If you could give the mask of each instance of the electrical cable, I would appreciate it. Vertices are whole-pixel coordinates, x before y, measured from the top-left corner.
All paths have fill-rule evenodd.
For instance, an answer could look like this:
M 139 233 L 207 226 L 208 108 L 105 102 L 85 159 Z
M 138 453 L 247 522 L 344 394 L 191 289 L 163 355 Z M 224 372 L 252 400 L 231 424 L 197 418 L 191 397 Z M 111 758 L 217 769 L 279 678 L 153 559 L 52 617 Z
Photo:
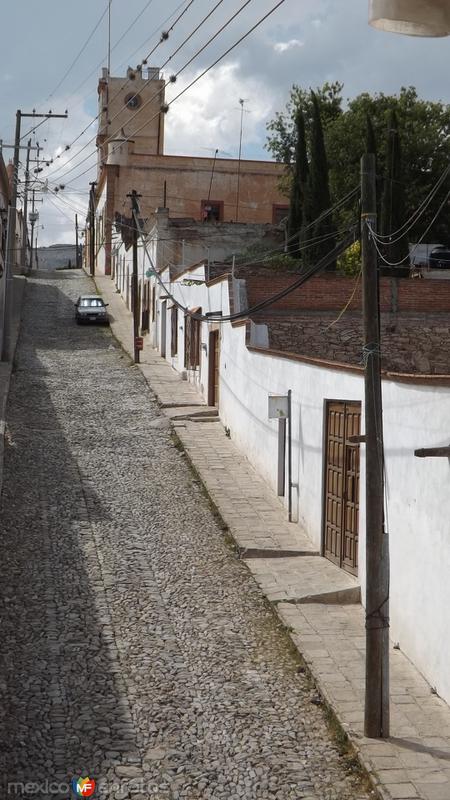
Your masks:
M 102 115 L 100 111 L 75 138 L 70 144 L 66 146 L 62 152 L 56 156 L 54 160 L 59 159 L 66 151 L 71 149 L 76 142 L 80 139 L 99 118 Z M 192 4 L 196 0 L 189 0 L 188 5 L 182 14 L 179 15 L 169 30 L 172 31 L 179 20 Z M 114 100 L 127 85 L 131 83 L 131 79 L 128 79 L 110 100 L 111 104 Z M 78 91 L 97 70 L 103 63 L 103 59 L 89 75 L 82 84 L 75 90 Z M 181 8 L 185 1 L 180 4 L 170 16 L 163 21 L 162 25 L 165 25 L 177 11 Z M 151 52 L 154 52 L 166 39 L 163 34 Z M 52 177 L 60 172 L 64 169 L 64 167 L 60 168 L 56 167 L 55 172 L 50 173 L 49 177 Z M 121 40 L 125 37 L 125 33 L 114 45 L 111 52 L 113 52 Z M 150 3 L 148 3 L 144 10 L 138 15 L 134 22 L 138 19 L 147 8 Z M 96 138 L 94 135 L 87 143 L 85 147 Z M 77 104 L 76 108 L 81 104 Z M 158 28 L 153 33 L 157 32 Z M 83 151 L 81 150 L 76 155 Z M 81 101 L 84 102 L 85 98 Z
M 245 0 L 241 7 L 215 32 L 178 71 L 165 82 L 164 89 L 176 80 L 183 71 L 189 67 L 192 63 L 246 8 L 254 0 Z M 142 104 L 136 112 L 128 119 L 128 125 L 147 107 L 162 94 L 160 89 L 155 94 Z M 281 0 L 276 7 L 267 15 L 253 28 L 235 45 L 213 64 L 211 68 L 252 32 L 260 24 L 286 0 Z M 97 157 L 97 149 L 80 161 L 63 174 L 67 175 L 91 158 Z M 74 158 L 76 158 L 96 139 L 97 133 L 77 152 Z M 119 131 L 117 130 L 113 134 L 107 137 L 103 145 L 104 146 L 114 140 Z M 173 100 L 167 104 L 167 108 L 198 80 L 199 78 L 194 81 Z M 110 124 L 123 113 L 121 108 L 107 123 Z M 147 121 L 142 127 L 146 127 L 151 121 L 159 116 L 162 111 L 158 111 L 151 120 Z M 163 64 L 161 68 L 165 66 L 173 56 L 170 56 Z M 211 14 L 208 14 L 202 21 L 201 25 L 208 19 Z M 136 135 L 142 128 L 139 129 L 132 134 Z M 127 141 L 132 137 L 130 136 L 122 141 Z M 219 2 L 212 11 L 219 6 Z M 190 36 L 185 40 L 187 41 L 191 38 Z M 210 70 L 206 70 L 204 74 Z
M 421 217 L 432 201 L 445 181 L 450 172 L 450 165 L 444 171 L 432 189 L 427 196 L 404 224 L 395 231 L 390 234 L 380 234 L 373 232 L 374 239 L 385 246 L 389 246 L 396 243 L 402 238 L 411 230 Z M 393 239 L 394 235 L 398 238 Z
M 448 200 L 450 196 L 450 191 L 449 191 L 440 206 L 432 220 L 418 241 L 411 250 L 404 258 L 397 262 L 389 262 L 384 256 L 379 247 L 379 244 L 374 236 L 374 232 L 367 219 L 365 221 L 377 252 L 382 261 L 388 266 L 393 267 L 400 266 L 410 259 L 436 221 Z
M 242 311 L 225 316 L 212 314 L 204 315 L 196 313 L 182 305 L 166 288 L 157 270 L 149 253 L 144 237 L 144 233 L 141 229 L 140 222 L 135 210 L 133 210 L 134 223 L 144 245 L 145 252 L 151 266 L 149 270 L 164 289 L 166 295 L 182 312 L 196 320 L 223 323 L 246 319 L 249 315 L 254 314 L 274 304 L 297 289 L 312 277 L 322 271 L 354 242 L 358 229 L 356 225 L 343 241 L 338 244 L 316 264 L 301 275 L 289 286 L 257 304 Z
M 347 234 L 354 227 L 355 222 L 349 228 L 348 224 L 345 228 L 324 235 L 304 240 L 302 244 L 290 253 L 301 253 L 311 248 L 338 236 Z M 236 262 L 236 266 L 240 268 L 258 263 L 264 263 L 279 254 L 285 245 L 283 244 L 277 248 L 267 251 L 255 256 L 252 260 L 245 262 Z M 51 189 L 48 190 L 55 199 L 59 199 L 65 205 L 76 213 L 82 215 L 84 212 L 73 205 L 58 193 L 54 193 Z M 125 229 L 134 230 L 133 226 L 122 222 L 121 227 Z M 106 217 L 105 222 L 115 225 L 117 221 Z M 163 241 L 169 241 L 179 245 L 179 239 L 168 239 Z M 318 220 L 322 219 L 323 214 L 308 227 L 310 228 L 317 224 Z M 335 207 L 342 205 L 342 201 L 339 201 Z M 333 208 L 324 213 L 331 213 Z
M 62 85 L 78 61 L 95 34 L 104 18 L 108 12 L 109 8 L 109 1 L 104 11 L 94 28 L 77 55 L 53 91 L 49 95 L 46 99 L 45 103 L 55 94 Z
M 231 52 L 283 4 L 287 0 L 279 0 L 279 2 L 251 28 L 247 33 L 242 36 L 206 69 L 194 79 L 191 83 L 166 105 L 167 111 L 173 103 L 187 91 Z M 133 137 L 138 133 L 152 121 L 158 117 L 160 112 L 159 112 L 135 131 L 133 133 Z M 73 182 L 91 171 L 93 164 L 72 179 Z M 112 148 L 111 154 L 115 152 L 123 143 L 130 140 L 132 136 L 128 136 L 117 145 Z M 97 156 L 96 151 L 92 155 L 87 157 L 77 165 L 77 167 L 93 156 Z

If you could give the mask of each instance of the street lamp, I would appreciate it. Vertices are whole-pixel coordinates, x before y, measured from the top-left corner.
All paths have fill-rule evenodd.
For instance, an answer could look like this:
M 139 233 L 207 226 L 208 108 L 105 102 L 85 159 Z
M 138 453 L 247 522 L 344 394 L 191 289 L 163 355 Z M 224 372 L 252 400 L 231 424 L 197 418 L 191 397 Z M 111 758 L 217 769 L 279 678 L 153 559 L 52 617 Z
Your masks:
M 450 35 L 450 3 L 446 0 L 369 0 L 369 22 L 375 28 L 386 31 L 414 36 L 433 37 L 442 37 Z

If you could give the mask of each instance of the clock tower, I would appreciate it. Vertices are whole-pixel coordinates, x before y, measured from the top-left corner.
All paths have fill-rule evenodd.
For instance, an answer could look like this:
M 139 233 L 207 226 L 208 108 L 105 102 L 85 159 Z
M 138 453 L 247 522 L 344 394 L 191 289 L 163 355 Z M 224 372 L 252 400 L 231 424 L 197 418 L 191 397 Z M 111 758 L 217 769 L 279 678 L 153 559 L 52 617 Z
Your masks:
M 98 85 L 99 105 L 99 124 L 97 140 L 99 168 L 106 163 L 108 152 L 108 143 L 122 137 L 133 141 L 133 152 L 140 156 L 151 155 L 162 155 L 164 150 L 164 112 L 162 108 L 165 98 L 165 81 L 161 79 L 159 69 L 155 68 L 141 68 L 134 70 L 129 67 L 126 77 L 119 78 L 110 76 L 105 68 Z

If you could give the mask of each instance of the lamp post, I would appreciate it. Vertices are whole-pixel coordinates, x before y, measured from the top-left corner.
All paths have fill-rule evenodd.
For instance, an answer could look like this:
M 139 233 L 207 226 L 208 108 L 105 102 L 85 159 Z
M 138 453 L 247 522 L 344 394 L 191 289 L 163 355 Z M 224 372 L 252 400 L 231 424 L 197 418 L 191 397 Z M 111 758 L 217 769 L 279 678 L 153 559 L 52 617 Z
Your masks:
M 413 36 L 432 37 L 444 37 L 450 34 L 450 6 L 447 0 L 369 0 L 369 22 L 375 28 L 385 31 Z

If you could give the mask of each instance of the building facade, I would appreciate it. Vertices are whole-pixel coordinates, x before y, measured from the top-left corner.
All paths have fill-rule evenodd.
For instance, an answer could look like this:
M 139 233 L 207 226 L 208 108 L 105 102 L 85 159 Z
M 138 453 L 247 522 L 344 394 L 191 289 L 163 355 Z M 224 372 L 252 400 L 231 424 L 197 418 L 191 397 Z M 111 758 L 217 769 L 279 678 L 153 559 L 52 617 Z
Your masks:
M 95 193 L 95 251 L 96 267 L 101 274 L 110 274 L 114 239 L 122 235 L 128 247 L 127 235 L 132 219 L 129 195 L 133 189 L 139 194 L 140 216 L 147 230 L 153 226 L 155 209 L 159 207 L 169 208 L 172 218 L 190 218 L 197 222 L 267 224 L 278 223 L 288 215 L 288 201 L 278 186 L 285 167 L 273 162 L 166 155 L 164 151 L 164 125 L 167 109 L 164 96 L 165 82 L 156 68 L 129 72 L 126 78 L 112 78 L 105 69 L 99 84 L 100 116 L 98 138 L 98 172 Z M 87 253 L 89 249 L 90 230 L 88 230 Z
M 168 267 L 154 280 L 150 328 L 153 344 L 174 369 L 196 386 L 206 402 L 218 408 L 220 419 L 230 436 L 274 491 L 278 491 L 278 421 L 269 419 L 268 396 L 292 394 L 292 503 L 294 524 L 301 526 L 311 539 L 317 552 L 354 577 L 365 599 L 365 445 L 351 440 L 364 432 L 364 381 L 362 347 L 361 295 L 352 279 L 332 275 L 315 278 L 263 313 L 244 313 L 294 280 L 292 275 L 278 274 L 270 281 L 262 269 L 227 271 L 208 280 L 205 262 L 176 273 Z M 385 518 L 390 537 L 391 581 L 390 587 L 391 639 L 413 662 L 441 697 L 450 703 L 450 644 L 447 633 L 450 602 L 448 524 L 450 509 L 448 458 L 418 458 L 415 450 L 448 446 L 448 422 L 450 411 L 450 325 L 450 282 L 383 279 L 381 283 L 384 425 L 386 480 Z M 244 318 L 230 322 L 217 319 L 240 311 Z M 340 312 L 353 293 L 353 301 L 347 312 L 337 323 Z M 288 507 L 288 487 L 283 500 Z

